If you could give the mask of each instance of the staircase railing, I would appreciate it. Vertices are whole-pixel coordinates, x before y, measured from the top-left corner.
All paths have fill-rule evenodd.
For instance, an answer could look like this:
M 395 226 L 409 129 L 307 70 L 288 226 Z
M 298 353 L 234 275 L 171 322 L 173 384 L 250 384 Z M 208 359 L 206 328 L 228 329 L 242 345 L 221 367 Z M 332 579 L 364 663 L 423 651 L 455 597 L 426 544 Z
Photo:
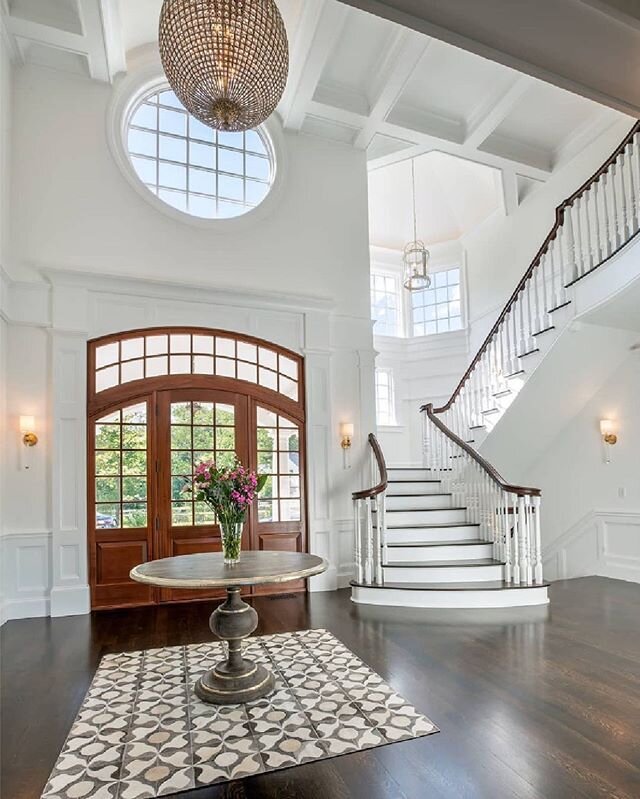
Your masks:
M 383 453 L 375 435 L 371 433 L 368 437 L 368 442 L 371 448 L 372 487 L 352 493 L 354 508 L 354 550 L 357 582 L 363 584 L 383 584 L 382 563 L 386 561 L 386 492 L 388 483 L 387 468 Z
M 423 405 L 425 464 L 458 500 L 468 508 L 469 520 L 479 524 L 481 538 L 493 544 L 495 557 L 504 562 L 504 580 L 509 583 L 530 585 L 542 581 L 540 526 L 541 490 L 507 484 L 497 471 L 468 444 L 470 430 L 485 426 L 487 414 L 500 413 L 500 399 L 511 394 L 510 379 L 522 373 L 521 358 L 536 351 L 536 336 L 553 327 L 551 314 L 571 301 L 567 289 L 608 260 L 640 231 L 640 120 L 598 171 L 556 209 L 554 224 L 447 403 L 436 409 L 432 404 Z
M 522 372 L 520 359 L 536 350 L 536 336 L 552 327 L 551 313 L 569 303 L 568 288 L 607 261 L 636 235 L 640 227 L 640 124 L 639 120 L 599 170 L 556 209 L 554 225 L 449 399 L 444 405 L 433 410 L 456 435 L 466 442 L 469 429 L 484 426 L 487 414 L 497 411 L 500 397 L 510 394 L 509 380 Z
M 479 525 L 479 538 L 493 545 L 493 557 L 504 563 L 503 578 L 506 583 L 529 585 L 543 582 L 540 522 L 541 489 L 508 484 L 491 464 L 463 440 L 446 427 L 429 404 L 424 409 L 424 444 L 425 460 L 434 479 L 440 480 L 443 491 L 452 494 L 452 505 L 467 508 L 467 522 Z

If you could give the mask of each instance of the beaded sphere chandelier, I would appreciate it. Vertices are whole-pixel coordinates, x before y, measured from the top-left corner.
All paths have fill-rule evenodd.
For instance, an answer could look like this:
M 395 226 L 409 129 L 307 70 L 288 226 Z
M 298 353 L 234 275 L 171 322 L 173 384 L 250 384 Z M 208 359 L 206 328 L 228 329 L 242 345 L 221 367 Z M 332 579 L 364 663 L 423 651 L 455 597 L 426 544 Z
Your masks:
M 414 162 L 412 158 L 411 165 L 413 216 L 413 240 L 405 245 L 403 253 L 403 286 L 410 291 L 416 291 L 428 288 L 431 284 L 431 279 L 428 272 L 429 253 L 422 241 L 417 239 L 416 204 Z
M 170 86 L 189 113 L 205 125 L 222 131 L 242 131 L 256 127 L 267 119 L 275 109 L 285 88 L 288 70 L 288 43 L 284 23 L 274 0 L 164 0 L 159 22 L 159 45 L 162 64 Z

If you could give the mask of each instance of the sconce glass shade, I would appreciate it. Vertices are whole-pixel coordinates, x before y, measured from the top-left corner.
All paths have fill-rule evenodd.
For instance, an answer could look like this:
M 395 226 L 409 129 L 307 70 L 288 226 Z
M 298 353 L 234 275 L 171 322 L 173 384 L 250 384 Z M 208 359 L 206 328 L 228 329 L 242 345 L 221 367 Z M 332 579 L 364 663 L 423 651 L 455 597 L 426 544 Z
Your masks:
M 35 420 L 34 416 L 26 415 L 21 415 L 19 418 L 20 431 L 22 434 L 34 432 L 35 428 Z
M 404 249 L 403 256 L 403 287 L 410 291 L 416 291 L 428 288 L 431 284 L 431 279 L 428 272 L 429 253 L 423 242 L 418 239 L 407 244 Z
M 346 437 L 351 438 L 354 434 L 354 423 L 342 423 L 340 427 L 340 433 L 342 437 Z
M 600 420 L 600 433 L 604 436 L 616 433 L 616 425 L 614 421 L 609 419 Z

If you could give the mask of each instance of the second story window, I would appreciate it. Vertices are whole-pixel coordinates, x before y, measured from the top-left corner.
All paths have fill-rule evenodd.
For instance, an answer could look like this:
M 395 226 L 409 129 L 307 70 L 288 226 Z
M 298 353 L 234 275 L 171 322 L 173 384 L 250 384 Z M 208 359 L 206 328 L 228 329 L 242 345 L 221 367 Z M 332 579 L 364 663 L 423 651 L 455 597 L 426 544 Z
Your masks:
M 398 336 L 400 327 L 400 306 L 398 284 L 397 278 L 391 275 L 373 272 L 371 276 L 371 312 L 374 323 L 374 331 L 375 335 L 392 336 Z
M 395 404 L 395 395 L 393 373 L 390 369 L 375 369 L 376 416 L 377 424 L 381 426 L 394 426 L 398 423 L 396 421 Z
M 432 285 L 427 289 L 411 293 L 411 331 L 413 336 L 421 336 L 438 333 L 460 330 L 462 326 L 461 295 L 461 269 L 456 267 L 436 272 L 432 276 Z

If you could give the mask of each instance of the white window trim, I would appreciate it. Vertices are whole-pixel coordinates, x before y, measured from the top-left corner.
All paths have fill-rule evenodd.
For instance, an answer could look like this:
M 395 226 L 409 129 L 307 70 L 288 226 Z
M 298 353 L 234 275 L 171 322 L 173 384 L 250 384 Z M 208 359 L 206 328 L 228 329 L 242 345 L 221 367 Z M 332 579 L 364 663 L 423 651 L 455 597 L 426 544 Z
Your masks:
M 439 272 L 446 271 L 457 268 L 460 270 L 460 277 L 461 327 L 457 330 L 426 334 L 417 336 L 413 335 L 413 308 L 409 291 L 404 291 L 403 306 L 403 315 L 405 320 L 404 333 L 407 338 L 421 341 L 426 339 L 430 340 L 436 337 L 455 335 L 467 330 L 468 326 L 467 288 L 466 271 L 466 252 L 459 261 L 452 261 L 448 263 L 443 263 L 434 268 L 429 268 L 429 274 L 434 275 Z
M 396 397 L 396 386 L 395 375 L 393 369 L 388 367 L 376 367 L 374 375 L 375 400 L 376 412 L 376 426 L 380 429 L 395 429 L 402 426 L 398 424 L 398 419 Z M 378 396 L 377 375 L 382 372 L 390 374 L 390 396 L 391 414 L 392 422 L 386 424 L 379 421 L 378 412 Z
M 261 126 L 272 152 L 274 176 L 271 188 L 263 201 L 255 207 L 236 217 L 211 219 L 194 216 L 171 206 L 153 194 L 139 178 L 129 158 L 127 141 L 129 120 L 141 99 L 153 91 L 160 91 L 169 86 L 159 61 L 155 56 L 150 61 L 121 79 L 114 88 L 107 112 L 107 140 L 112 154 L 128 183 L 148 204 L 172 219 L 198 227 L 225 233 L 249 228 L 272 212 L 281 197 L 287 174 L 287 164 L 282 127 L 275 113 Z
M 395 335 L 381 334 L 374 331 L 374 335 L 377 337 L 393 339 L 406 337 L 406 313 L 407 309 L 403 293 L 406 293 L 401 282 L 401 276 L 397 271 L 377 265 L 374 261 L 370 268 L 369 295 L 369 305 L 371 314 L 371 276 L 376 275 L 392 278 L 396 287 L 398 302 L 397 311 L 398 315 L 397 332 Z M 376 321 L 372 319 L 372 325 Z

